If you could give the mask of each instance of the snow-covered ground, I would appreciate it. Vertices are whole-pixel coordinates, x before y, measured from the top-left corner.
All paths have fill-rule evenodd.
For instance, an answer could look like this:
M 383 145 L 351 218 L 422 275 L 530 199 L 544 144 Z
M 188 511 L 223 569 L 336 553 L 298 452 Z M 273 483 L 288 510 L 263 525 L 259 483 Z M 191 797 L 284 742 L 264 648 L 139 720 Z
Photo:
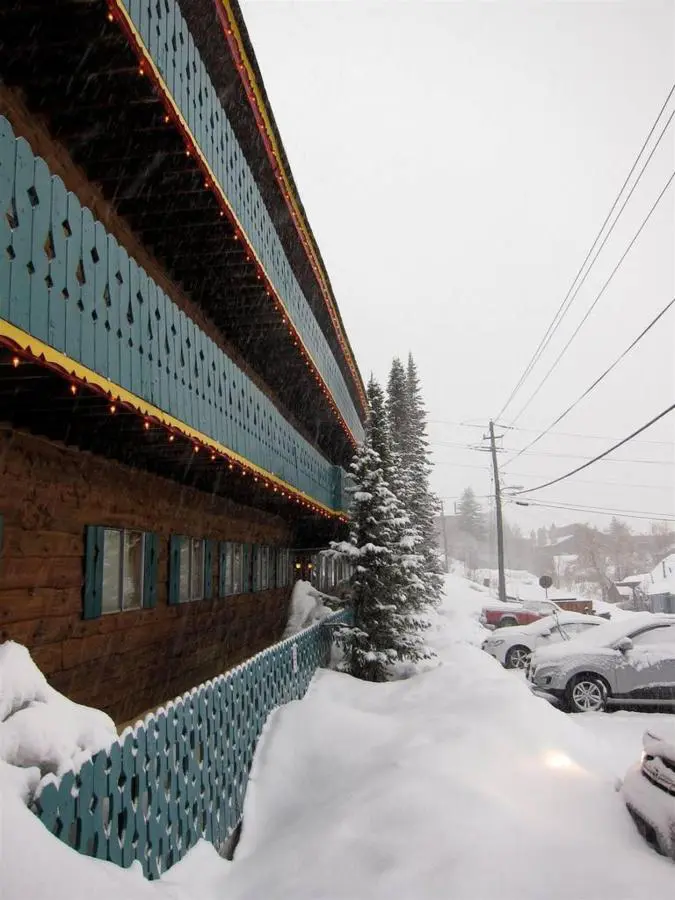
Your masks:
M 487 591 L 457 576 L 449 575 L 444 605 L 434 615 L 429 640 L 438 654 L 417 676 L 382 685 L 366 684 L 332 671 L 319 671 L 304 700 L 286 705 L 271 716 L 257 751 L 246 800 L 242 839 L 232 864 L 220 859 L 213 848 L 203 842 L 156 884 L 145 884 L 137 871 L 128 872 L 78 856 L 53 839 L 21 804 L 7 778 L 2 783 L 10 801 L 2 803 L 0 895 L 4 900 L 51 897 L 60 900 L 166 897 L 176 900 L 321 900 L 392 900 L 640 900 L 674 895 L 675 865 L 653 853 L 639 837 L 615 789 L 616 779 L 640 756 L 642 730 L 656 718 L 645 714 L 566 716 L 530 694 L 526 684 L 478 649 L 485 632 L 476 621 Z

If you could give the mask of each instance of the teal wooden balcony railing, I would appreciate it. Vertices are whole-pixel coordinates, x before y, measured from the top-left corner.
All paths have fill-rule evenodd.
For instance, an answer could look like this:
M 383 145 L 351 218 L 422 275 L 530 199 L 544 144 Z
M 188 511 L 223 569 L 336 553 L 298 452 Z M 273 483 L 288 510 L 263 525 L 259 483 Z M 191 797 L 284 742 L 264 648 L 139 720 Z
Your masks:
M 239 144 L 176 0 L 150 3 L 139 0 L 120 0 L 144 50 L 156 68 L 198 147 L 285 307 L 289 318 L 302 338 L 351 432 L 359 442 L 363 439 L 363 427 L 336 359 L 293 272 L 255 179 Z
M 192 691 L 145 720 L 137 729 L 128 731 L 107 751 L 100 751 L 76 773 L 65 774 L 58 784 L 48 782 L 34 802 L 34 811 L 51 832 L 78 852 L 127 867 L 139 860 L 147 878 L 155 879 L 178 861 L 203 837 L 219 847 L 226 842 L 241 820 L 246 786 L 255 748 L 269 713 L 279 705 L 302 698 L 317 668 L 329 662 L 333 627 L 349 620 L 349 612 L 340 612 L 306 630 L 271 647 L 231 671 Z
M 51 175 L 44 160 L 34 155 L 26 140 L 16 138 L 8 121 L 0 116 L 0 334 L 5 321 L 95 373 L 250 462 L 335 512 L 343 509 L 342 474 L 285 420 L 271 401 L 218 346 L 195 325 L 128 254 L 56 176 Z

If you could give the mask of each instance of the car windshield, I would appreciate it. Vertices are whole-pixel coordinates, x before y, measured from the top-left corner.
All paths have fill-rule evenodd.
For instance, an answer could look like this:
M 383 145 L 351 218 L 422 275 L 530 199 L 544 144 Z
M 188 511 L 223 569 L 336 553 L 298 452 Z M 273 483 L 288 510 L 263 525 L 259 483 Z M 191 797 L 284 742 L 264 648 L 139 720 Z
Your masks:
M 656 625 L 659 620 L 653 614 L 647 612 L 631 614 L 623 618 L 589 629 L 575 638 L 575 647 L 584 646 L 606 647 L 611 645 L 622 637 L 629 636 L 650 625 Z

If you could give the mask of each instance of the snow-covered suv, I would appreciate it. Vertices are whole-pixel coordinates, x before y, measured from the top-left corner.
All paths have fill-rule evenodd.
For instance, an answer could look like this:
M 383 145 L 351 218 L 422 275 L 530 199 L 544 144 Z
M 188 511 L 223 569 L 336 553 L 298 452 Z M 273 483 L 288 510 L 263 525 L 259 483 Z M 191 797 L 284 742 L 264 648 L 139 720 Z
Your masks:
M 633 614 L 589 630 L 572 641 L 536 651 L 532 656 L 528 673 L 534 692 L 574 712 L 601 710 L 607 705 L 661 705 L 675 708 L 675 615 L 655 615 L 646 612 Z
M 571 612 L 560 612 L 559 614 L 547 616 L 527 625 L 496 629 L 483 643 L 481 648 L 508 668 L 526 669 L 532 652 L 541 647 L 553 645 L 558 642 L 569 641 L 588 629 L 604 625 L 607 621 L 595 616 Z
M 658 851 L 675 859 L 675 725 L 660 723 L 644 733 L 642 758 L 640 763 L 633 766 L 626 775 L 622 787 L 622 794 L 628 808 L 641 833 Z

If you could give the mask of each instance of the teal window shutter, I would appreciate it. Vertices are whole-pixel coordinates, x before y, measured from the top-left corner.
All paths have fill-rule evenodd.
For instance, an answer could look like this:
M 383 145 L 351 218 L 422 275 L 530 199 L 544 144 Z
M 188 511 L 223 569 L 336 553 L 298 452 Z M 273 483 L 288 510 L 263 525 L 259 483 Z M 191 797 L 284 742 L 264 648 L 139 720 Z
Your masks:
M 146 533 L 144 536 L 144 550 L 143 597 L 143 608 L 155 608 L 157 600 L 157 579 L 158 557 L 158 535 L 151 533 Z
M 104 530 L 102 526 L 87 526 L 85 533 L 85 565 L 83 603 L 83 619 L 94 619 L 101 616 L 102 605 L 103 571 Z
M 219 560 L 218 575 L 218 596 L 221 598 L 225 597 L 227 593 L 227 578 L 228 574 L 227 569 L 227 542 L 219 542 L 218 547 Z
M 214 540 L 205 540 L 204 545 L 204 599 L 210 600 L 213 599 L 213 574 Z
M 176 535 L 171 535 L 169 545 L 169 572 L 168 595 L 168 605 L 178 605 L 180 602 L 180 559 L 181 537 Z

